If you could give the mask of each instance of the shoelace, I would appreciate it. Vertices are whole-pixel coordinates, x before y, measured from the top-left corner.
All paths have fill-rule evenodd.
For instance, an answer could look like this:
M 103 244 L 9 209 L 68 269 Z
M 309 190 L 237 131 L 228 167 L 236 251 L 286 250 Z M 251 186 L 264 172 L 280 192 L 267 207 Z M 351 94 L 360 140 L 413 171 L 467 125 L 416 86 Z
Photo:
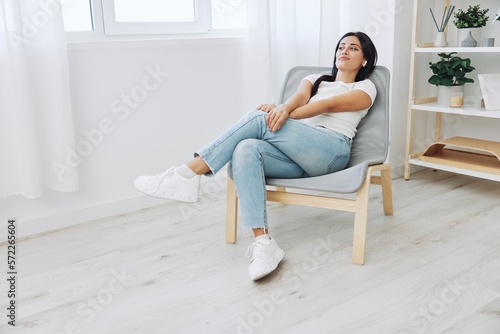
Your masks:
M 163 180 L 165 178 L 168 176 L 173 175 L 176 167 L 174 166 L 172 166 L 172 167 L 165 171 L 166 172 L 156 174 L 154 177 L 154 181 L 155 181 L 157 186 L 159 186 Z
M 246 255 L 247 258 L 252 258 L 252 262 L 255 258 L 262 258 L 264 257 L 266 253 L 264 249 L 265 242 L 261 241 L 259 242 L 254 242 L 250 244 L 247 250 Z

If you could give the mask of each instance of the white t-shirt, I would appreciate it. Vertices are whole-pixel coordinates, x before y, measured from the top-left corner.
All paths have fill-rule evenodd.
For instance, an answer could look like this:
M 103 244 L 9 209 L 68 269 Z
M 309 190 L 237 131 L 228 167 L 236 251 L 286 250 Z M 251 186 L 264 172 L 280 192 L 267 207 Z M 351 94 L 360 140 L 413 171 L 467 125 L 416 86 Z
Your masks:
M 351 138 L 355 136 L 357 126 L 361 120 L 367 113 L 369 108 L 359 111 L 333 112 L 327 112 L 308 118 L 300 120 L 306 124 L 315 125 L 319 125 L 341 133 Z M 316 94 L 307 102 L 310 103 L 329 98 L 333 96 L 343 94 L 358 89 L 367 93 L 371 99 L 372 102 L 370 108 L 373 103 L 377 92 L 374 84 L 368 79 L 362 81 L 351 83 L 346 83 L 339 81 L 330 82 L 322 81 Z M 313 74 L 306 77 L 303 79 L 309 81 L 313 84 L 322 74 Z

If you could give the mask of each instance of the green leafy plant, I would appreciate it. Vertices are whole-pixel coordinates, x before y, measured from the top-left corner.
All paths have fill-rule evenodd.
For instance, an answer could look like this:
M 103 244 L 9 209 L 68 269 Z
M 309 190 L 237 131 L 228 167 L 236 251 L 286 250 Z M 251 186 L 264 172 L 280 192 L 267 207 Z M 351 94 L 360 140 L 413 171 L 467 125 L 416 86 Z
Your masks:
M 465 76 L 468 72 L 469 73 L 476 69 L 471 66 L 471 60 L 467 58 L 462 58 L 455 56 L 456 52 L 449 53 L 440 53 L 437 55 L 441 58 L 437 63 L 428 62 L 433 73 L 433 75 L 428 80 L 429 83 L 437 86 L 452 86 L 463 85 L 466 83 L 473 83 L 474 80 Z
M 490 9 L 481 9 L 479 4 L 474 6 L 470 5 L 466 11 L 459 9 L 454 15 L 455 19 L 453 22 L 455 26 L 459 29 L 466 28 L 471 28 L 482 27 L 486 25 L 489 18 L 486 14 Z

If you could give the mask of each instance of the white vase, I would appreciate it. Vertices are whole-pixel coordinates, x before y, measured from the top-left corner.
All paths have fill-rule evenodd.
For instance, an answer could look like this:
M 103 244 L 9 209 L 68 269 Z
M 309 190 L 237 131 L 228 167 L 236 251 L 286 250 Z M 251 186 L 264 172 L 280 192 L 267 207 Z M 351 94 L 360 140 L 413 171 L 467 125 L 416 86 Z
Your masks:
M 464 91 L 464 85 L 460 85 L 458 86 L 438 86 L 438 99 L 437 103 L 441 106 L 445 107 L 449 107 L 450 105 L 451 94 L 454 93 L 463 93 Z
M 460 47 L 463 40 L 467 38 L 467 37 L 470 31 L 472 36 L 477 42 L 478 40 L 478 46 L 480 46 L 481 37 L 482 31 L 482 27 L 477 27 L 479 28 L 466 28 L 458 29 L 457 38 L 457 46 Z
M 445 33 L 443 32 L 438 32 L 434 44 L 435 47 L 446 47 L 448 44 Z

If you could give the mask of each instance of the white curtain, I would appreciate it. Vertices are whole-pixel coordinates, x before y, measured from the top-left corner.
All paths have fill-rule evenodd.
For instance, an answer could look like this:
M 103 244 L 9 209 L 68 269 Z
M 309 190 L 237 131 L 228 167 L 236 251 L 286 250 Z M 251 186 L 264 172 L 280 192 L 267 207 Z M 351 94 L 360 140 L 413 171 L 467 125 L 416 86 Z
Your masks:
M 247 2 L 247 11 L 248 33 L 246 51 L 249 61 L 248 67 L 249 71 L 246 83 L 252 86 L 256 96 L 268 99 L 260 103 L 276 101 L 286 72 L 292 67 L 297 65 L 322 66 L 333 66 L 334 48 L 340 36 L 339 14 L 340 0 L 253 0 Z
M 58 1 L 18 0 L 0 0 L 0 197 L 21 195 L 31 199 L 40 197 L 44 191 L 74 191 L 78 189 L 77 158 L 74 148 L 75 144 L 70 95 L 67 53 L 61 9 Z

